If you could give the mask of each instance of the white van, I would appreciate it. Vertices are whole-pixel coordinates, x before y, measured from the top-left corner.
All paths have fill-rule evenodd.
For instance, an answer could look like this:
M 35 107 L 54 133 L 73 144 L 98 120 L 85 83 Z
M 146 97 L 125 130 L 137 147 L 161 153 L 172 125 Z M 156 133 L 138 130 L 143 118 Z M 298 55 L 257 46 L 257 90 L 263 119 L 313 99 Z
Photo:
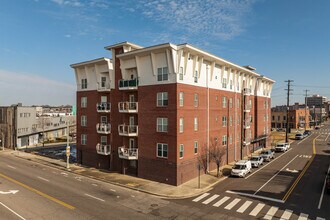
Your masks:
M 246 175 L 247 174 L 251 172 L 251 161 L 247 160 L 241 160 L 237 162 L 236 162 L 231 171 L 231 176 L 245 177 Z

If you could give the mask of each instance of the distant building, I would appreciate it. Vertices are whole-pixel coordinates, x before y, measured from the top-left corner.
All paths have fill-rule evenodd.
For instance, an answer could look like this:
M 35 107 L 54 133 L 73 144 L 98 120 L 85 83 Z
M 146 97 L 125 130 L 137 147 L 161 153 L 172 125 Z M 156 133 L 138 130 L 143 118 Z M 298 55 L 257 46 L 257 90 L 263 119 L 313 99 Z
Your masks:
M 324 104 L 326 101 L 326 97 L 322 96 L 315 94 L 317 95 L 309 96 L 311 97 L 306 97 L 306 101 L 307 105 L 309 108 L 313 108 L 313 106 L 316 108 L 324 108 Z

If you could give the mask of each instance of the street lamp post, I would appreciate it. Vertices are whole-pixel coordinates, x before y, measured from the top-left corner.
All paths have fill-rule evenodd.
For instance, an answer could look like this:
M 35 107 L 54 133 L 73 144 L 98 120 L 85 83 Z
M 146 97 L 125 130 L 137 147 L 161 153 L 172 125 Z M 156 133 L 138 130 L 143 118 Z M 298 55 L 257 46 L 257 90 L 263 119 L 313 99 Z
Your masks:
M 66 168 L 69 169 L 69 165 L 70 151 L 69 135 L 69 122 L 67 122 L 67 141 L 66 154 L 67 160 L 66 164 Z

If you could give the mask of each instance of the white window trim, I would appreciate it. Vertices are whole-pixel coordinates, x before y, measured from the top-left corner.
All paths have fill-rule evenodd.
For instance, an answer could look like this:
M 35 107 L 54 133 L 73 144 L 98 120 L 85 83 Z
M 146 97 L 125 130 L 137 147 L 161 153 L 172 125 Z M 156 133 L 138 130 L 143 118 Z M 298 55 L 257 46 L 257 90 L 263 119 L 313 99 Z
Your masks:
M 168 152 L 169 148 L 168 148 L 168 144 L 164 143 L 157 143 L 156 146 L 156 157 L 160 158 L 164 158 L 168 158 Z M 160 157 L 158 154 L 158 145 L 161 145 L 162 147 L 162 152 L 161 150 L 162 154 Z M 165 157 L 164 156 L 164 145 L 166 145 L 167 147 L 167 156 Z
M 168 118 L 157 117 L 159 118 L 157 118 L 157 123 L 156 123 L 157 125 L 157 129 L 156 127 L 157 132 L 161 132 L 165 133 L 168 132 Z M 159 130 L 159 126 L 161 126 L 161 130 Z M 167 123 L 164 123 L 165 122 Z

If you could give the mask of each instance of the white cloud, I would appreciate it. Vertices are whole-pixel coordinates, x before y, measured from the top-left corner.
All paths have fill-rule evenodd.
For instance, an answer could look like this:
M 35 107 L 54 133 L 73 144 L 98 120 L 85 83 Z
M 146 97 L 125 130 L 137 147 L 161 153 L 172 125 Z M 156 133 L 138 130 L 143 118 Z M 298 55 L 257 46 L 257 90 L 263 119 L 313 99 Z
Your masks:
M 71 38 L 71 35 L 69 34 L 63 35 L 67 38 Z
M 66 6 L 81 7 L 85 5 L 81 2 L 77 0 L 50 0 L 53 2 L 61 6 Z

